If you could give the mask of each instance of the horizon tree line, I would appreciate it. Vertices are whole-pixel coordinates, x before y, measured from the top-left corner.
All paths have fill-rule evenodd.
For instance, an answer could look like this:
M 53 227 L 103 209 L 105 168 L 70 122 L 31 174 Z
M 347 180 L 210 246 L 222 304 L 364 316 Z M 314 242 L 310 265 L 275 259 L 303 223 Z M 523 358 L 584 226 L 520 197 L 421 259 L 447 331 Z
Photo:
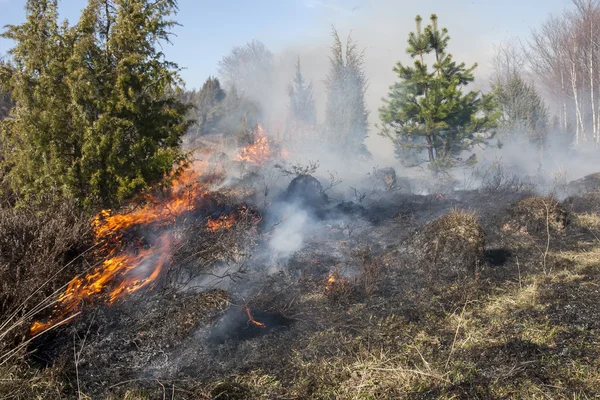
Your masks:
M 26 202 L 44 196 L 75 199 L 82 207 L 113 206 L 161 181 L 174 166 L 186 161 L 182 148 L 183 135 L 198 136 L 220 133 L 243 138 L 265 116 L 260 99 L 271 84 L 276 68 L 273 54 L 263 43 L 255 40 L 235 48 L 219 62 L 220 79 L 210 76 L 199 90 L 184 91 L 178 65 L 166 59 L 158 46 L 169 41 L 178 1 L 122 0 L 89 0 L 77 23 L 59 22 L 57 0 L 26 0 L 26 22 L 6 27 L 2 37 L 15 41 L 6 61 L 0 61 L 0 147 L 1 187 L 12 191 L 16 200 Z M 543 146 L 552 129 L 567 137 L 572 128 L 574 144 L 600 143 L 600 37 L 600 3 L 596 0 L 574 0 L 574 8 L 545 22 L 539 30 L 533 32 L 526 45 L 501 47 L 497 53 L 491 94 L 469 89 L 476 66 L 456 61 L 448 50 L 450 39 L 447 28 L 440 28 L 435 14 L 425 28 L 417 15 L 415 29 L 408 36 L 407 54 L 412 63 L 398 62 L 394 68 L 398 81 L 392 85 L 379 114 L 381 133 L 393 141 L 400 159 L 428 164 L 435 173 L 477 161 L 470 151 L 477 145 L 489 145 L 497 132 L 510 140 L 516 135 Z M 333 27 L 329 69 L 324 79 L 327 96 L 323 121 L 317 121 L 313 84 L 304 77 L 299 56 L 287 89 L 289 122 L 286 134 L 293 137 L 298 125 L 315 131 L 319 145 L 347 154 L 349 159 L 370 157 L 365 141 L 369 133 L 369 113 L 365 100 L 368 81 L 364 68 L 365 54 L 349 35 L 344 44 Z M 536 88 L 538 84 L 553 97 L 549 107 Z

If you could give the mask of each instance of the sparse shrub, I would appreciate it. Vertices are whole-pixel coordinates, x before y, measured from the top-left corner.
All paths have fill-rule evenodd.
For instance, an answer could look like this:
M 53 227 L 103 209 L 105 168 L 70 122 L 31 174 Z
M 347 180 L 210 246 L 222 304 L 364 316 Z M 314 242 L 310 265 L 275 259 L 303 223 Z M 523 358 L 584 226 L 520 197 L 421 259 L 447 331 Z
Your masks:
M 532 189 L 532 186 L 525 183 L 517 176 L 506 171 L 502 163 L 497 161 L 484 175 L 482 179 L 482 184 L 481 191 L 486 194 L 509 193 L 520 193 Z
M 429 223 L 419 232 L 414 235 L 408 249 L 415 258 L 415 262 L 424 269 L 429 277 L 437 276 L 443 278 L 449 278 L 473 276 L 483 264 L 484 258 L 485 236 L 482 226 L 475 214 L 462 211 L 455 210 L 450 213 L 439 218 Z
M 348 279 L 344 278 L 337 266 L 327 277 L 325 283 L 325 293 L 329 300 L 333 302 L 337 302 L 346 300 L 350 298 L 354 293 L 354 286 Z
M 548 228 L 554 231 L 562 231 L 568 223 L 568 214 L 564 206 L 555 199 L 551 197 L 532 196 L 521 200 L 512 207 L 508 214 L 508 219 L 504 226 L 505 228 L 523 231 L 530 233 L 546 233 Z
M 59 204 L 55 203 L 48 206 L 43 211 L 33 208 L 16 208 L 0 209 L 0 321 L 4 322 L 10 313 L 30 296 L 29 306 L 36 304 L 59 288 L 77 274 L 81 264 L 73 263 L 68 268 L 62 268 L 87 248 L 90 229 L 89 221 L 72 203 L 64 202 Z M 46 285 L 39 292 L 35 293 L 42 285 Z M 19 313 L 15 317 L 19 317 L 23 314 Z M 0 349 L 4 344 L 0 341 Z M 0 332 L 1 339 L 4 335 Z
M 373 168 L 372 176 L 375 183 L 375 187 L 384 190 L 393 190 L 397 185 L 397 175 L 395 169 L 391 167 L 386 168 L 380 168 L 382 169 Z
M 372 251 L 371 248 L 363 248 L 355 251 L 354 255 L 358 262 L 360 270 L 360 274 L 357 279 L 357 285 L 364 295 L 368 296 L 372 294 L 380 281 L 382 273 L 379 260 L 377 260 Z

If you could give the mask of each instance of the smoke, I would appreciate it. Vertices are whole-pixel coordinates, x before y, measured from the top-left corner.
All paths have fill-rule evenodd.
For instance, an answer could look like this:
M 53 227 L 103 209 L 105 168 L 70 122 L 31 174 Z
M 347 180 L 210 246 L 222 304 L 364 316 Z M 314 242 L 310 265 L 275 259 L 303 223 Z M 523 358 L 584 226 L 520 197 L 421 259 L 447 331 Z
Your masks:
M 273 235 L 269 243 L 269 248 L 272 252 L 274 258 L 277 259 L 287 258 L 297 251 L 301 250 L 304 240 L 304 232 L 309 221 L 309 216 L 307 212 L 294 205 L 286 205 L 283 220 L 274 230 Z
M 406 64 L 412 62 L 405 53 L 407 34 L 414 29 L 414 16 L 420 14 L 426 18 L 432 13 L 437 13 L 442 26 L 448 27 L 451 35 L 450 50 L 456 59 L 470 65 L 476 62 L 480 65 L 476 71 L 476 88 L 486 88 L 492 52 L 489 33 L 481 34 L 483 25 L 476 16 L 481 7 L 469 5 L 446 4 L 434 1 L 425 1 L 418 4 L 402 4 L 401 13 L 397 2 L 385 0 L 375 4 L 361 0 L 351 6 L 339 1 L 312 1 L 303 3 L 317 16 L 323 17 L 309 37 L 300 37 L 294 42 L 273 48 L 273 69 L 268 87 L 260 92 L 261 106 L 270 119 L 284 119 L 288 111 L 287 87 L 292 80 L 296 59 L 300 58 L 303 75 L 313 84 L 318 122 L 323 123 L 325 115 L 326 94 L 324 82 L 329 66 L 330 48 L 332 43 L 331 26 L 335 26 L 344 42 L 349 34 L 358 44 L 358 48 L 364 51 L 364 69 L 369 81 L 366 97 L 367 106 L 370 111 L 370 134 L 366 144 L 373 156 L 372 165 L 397 165 L 390 140 L 378 135 L 379 108 L 391 85 L 398 79 L 392 69 L 399 60 Z M 466 17 L 473 24 L 463 24 Z M 493 42 L 500 39 L 492 37 Z
M 535 27 L 551 12 L 560 10 L 564 4 L 552 3 L 530 10 L 522 10 L 528 17 L 518 21 L 506 13 L 506 5 L 477 2 L 454 3 L 429 0 L 398 6 L 398 2 L 390 0 L 374 2 L 360 0 L 350 5 L 339 0 L 306 1 L 302 3 L 314 21 L 314 28 L 291 39 L 269 39 L 261 38 L 272 56 L 269 63 L 269 79 L 256 79 L 260 87 L 249 95 L 260 104 L 267 134 L 278 139 L 282 138 L 289 110 L 288 87 L 294 76 L 296 60 L 300 59 L 302 72 L 306 80 L 312 83 L 316 105 L 318 125 L 324 123 L 327 95 L 324 81 L 329 68 L 332 40 L 330 27 L 335 26 L 343 42 L 349 34 L 364 53 L 364 70 L 369 82 L 365 97 L 369 111 L 369 136 L 365 143 L 373 157 L 369 160 L 358 160 L 345 154 L 324 151 L 319 139 L 323 133 L 318 126 L 301 150 L 291 152 L 290 163 L 316 161 L 320 163 L 319 173 L 326 178 L 328 172 L 339 172 L 345 189 L 363 182 L 374 168 L 394 167 L 399 175 L 419 179 L 427 174 L 422 170 L 404 167 L 394 152 L 394 146 L 390 140 L 379 135 L 379 109 L 392 84 L 398 80 L 393 68 L 398 61 L 405 64 L 413 62 L 405 53 L 407 34 L 414 29 L 414 18 L 419 13 L 425 20 L 433 13 L 438 14 L 440 26 L 448 28 L 450 36 L 449 50 L 457 61 L 469 66 L 478 63 L 474 82 L 469 89 L 489 91 L 494 49 L 503 41 L 511 37 L 527 38 L 530 28 Z M 482 171 L 501 161 L 508 171 L 526 180 L 535 176 L 549 180 L 558 174 L 564 174 L 570 179 L 576 179 L 594 170 L 592 165 L 578 156 L 576 162 L 558 135 L 550 135 L 543 150 L 516 135 L 516 139 L 503 140 L 503 147 L 491 146 L 474 150 L 480 163 L 475 167 Z M 458 178 L 473 173 L 471 169 L 457 169 L 450 172 Z M 240 47 L 256 38 L 251 36 L 239 42 Z

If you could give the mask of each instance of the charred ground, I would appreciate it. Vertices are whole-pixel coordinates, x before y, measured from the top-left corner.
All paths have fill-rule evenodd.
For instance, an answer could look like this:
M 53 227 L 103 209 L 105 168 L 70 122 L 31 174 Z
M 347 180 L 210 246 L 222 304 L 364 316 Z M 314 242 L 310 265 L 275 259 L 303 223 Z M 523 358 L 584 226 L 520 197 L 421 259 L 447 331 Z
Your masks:
M 31 341 L 20 352 L 20 361 L 3 364 L 0 393 L 18 398 L 58 398 L 84 396 L 92 398 L 190 398 L 225 399 L 240 398 L 530 398 L 534 396 L 592 398 L 598 395 L 599 287 L 599 195 L 588 187 L 563 201 L 536 195 L 527 187 L 506 187 L 423 195 L 383 189 L 360 204 L 336 200 L 335 188 L 324 197 L 318 179 L 301 177 L 270 205 L 247 212 L 230 230 L 206 230 L 206 212 L 215 220 L 249 202 L 256 192 L 250 189 L 212 202 L 199 218 L 176 223 L 172 232 L 180 238 L 169 269 L 155 289 L 141 291 L 113 305 L 84 302 L 76 319 Z M 308 216 L 301 247 L 283 256 L 268 250 L 275 234 L 290 218 L 290 203 Z M 3 339 L 16 345 L 27 339 L 26 330 L 18 329 Z

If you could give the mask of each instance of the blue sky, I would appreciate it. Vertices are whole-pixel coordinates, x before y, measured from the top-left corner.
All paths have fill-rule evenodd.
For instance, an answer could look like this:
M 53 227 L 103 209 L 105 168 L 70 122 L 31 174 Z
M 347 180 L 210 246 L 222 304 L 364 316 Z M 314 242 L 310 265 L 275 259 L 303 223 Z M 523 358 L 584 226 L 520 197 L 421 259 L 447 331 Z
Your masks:
M 365 46 L 368 58 L 370 48 L 376 49 L 381 43 L 379 33 L 397 38 L 386 38 L 387 51 L 402 56 L 407 33 L 414 27 L 412 21 L 416 13 L 426 16 L 434 12 L 438 14 L 442 25 L 447 26 L 456 39 L 458 51 L 480 53 L 493 44 L 510 37 L 527 35 L 530 29 L 539 25 L 551 12 L 556 13 L 569 6 L 570 0 L 422 0 L 416 1 L 398 0 L 229 0 L 180 0 L 178 20 L 183 26 L 176 29 L 173 44 L 165 49 L 167 56 L 186 68 L 182 74 L 189 87 L 198 87 L 209 74 L 215 74 L 218 61 L 235 45 L 244 43 L 252 39 L 262 40 L 274 53 L 292 47 L 322 46 L 328 43 L 331 25 L 338 27 L 343 35 L 353 28 L 355 39 Z M 0 26 L 20 23 L 24 18 L 24 0 L 0 0 Z M 76 20 L 80 10 L 85 4 L 85 0 L 61 0 L 61 14 L 72 22 Z M 12 44 L 6 40 L 0 40 L 0 54 L 5 53 Z

